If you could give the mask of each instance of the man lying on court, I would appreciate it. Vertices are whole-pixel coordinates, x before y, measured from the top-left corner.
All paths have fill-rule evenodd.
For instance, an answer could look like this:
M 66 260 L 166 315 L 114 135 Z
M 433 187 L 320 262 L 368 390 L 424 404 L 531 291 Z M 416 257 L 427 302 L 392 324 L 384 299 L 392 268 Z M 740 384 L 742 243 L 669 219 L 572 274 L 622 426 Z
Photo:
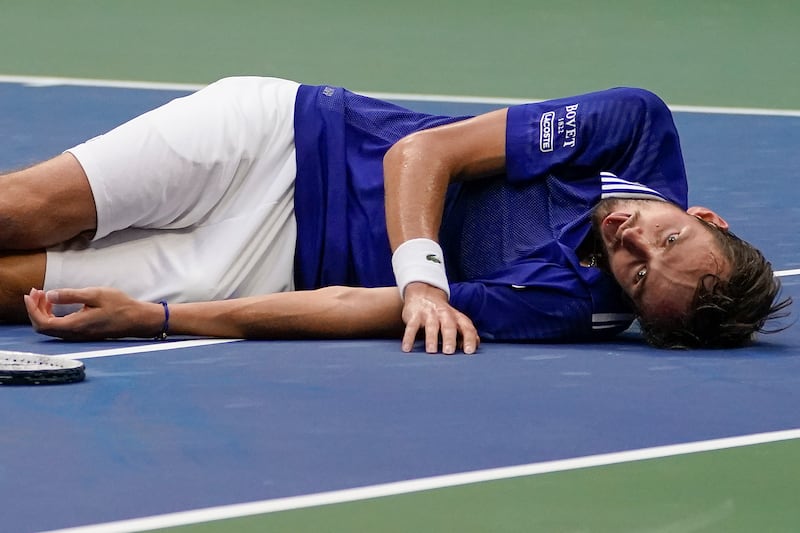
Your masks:
M 9 251 L 0 261 L 2 305 L 7 321 L 29 317 L 38 332 L 67 338 L 150 337 L 162 333 L 257 338 L 402 336 L 402 350 L 411 350 L 415 338 L 424 331 L 426 352 L 474 352 L 480 340 L 602 340 L 624 331 L 638 315 L 646 337 L 658 346 L 735 346 L 745 343 L 789 301 L 775 302 L 779 288 L 769 264 L 757 250 L 734 236 L 721 216 L 703 207 L 686 208 L 687 186 L 678 137 L 669 110 L 657 96 L 639 89 L 618 89 L 504 109 L 468 119 L 423 115 L 334 87 L 308 86 L 271 78 L 229 78 L 148 113 L 37 166 L 1 177 L 0 247 Z M 54 317 L 52 305 L 83 304 L 80 312 Z

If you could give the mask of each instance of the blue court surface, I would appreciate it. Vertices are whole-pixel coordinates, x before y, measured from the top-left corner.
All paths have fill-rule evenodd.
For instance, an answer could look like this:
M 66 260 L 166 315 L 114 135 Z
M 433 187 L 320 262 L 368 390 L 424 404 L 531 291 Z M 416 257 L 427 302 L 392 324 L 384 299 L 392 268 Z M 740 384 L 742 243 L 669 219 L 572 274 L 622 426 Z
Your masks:
M 43 337 L 22 326 L 0 326 L 0 349 L 84 357 L 88 380 L 68 386 L 0 388 L 0 499 L 3 505 L 2 531 L 20 533 L 99 524 L 249 502 L 282 501 L 288 498 L 432 477 L 773 432 L 797 444 L 800 433 L 800 324 L 744 348 L 730 351 L 663 351 L 647 348 L 633 330 L 608 344 L 483 344 L 475 357 L 400 353 L 399 340 L 327 341 L 240 341 L 208 343 L 201 339 L 68 343 Z M 800 193 L 796 184 L 800 158 L 800 115 L 706 112 L 676 112 L 690 178 L 691 202 L 720 210 L 737 233 L 762 248 L 782 277 L 785 294 L 800 302 L 798 231 L 800 227 Z M 0 82 L 0 161 L 4 169 L 28 166 L 187 91 Z M 401 104 L 436 113 L 477 114 L 500 104 L 406 100 Z M 90 531 L 133 531 L 201 520 L 195 517 L 185 520 L 100 526 Z M 778 497 L 769 513 L 800 519 L 797 510 Z M 563 524 L 552 531 L 599 531 L 586 524 Z M 773 489 L 784 494 L 800 494 L 800 481 Z M 722 532 L 737 513 L 731 510 L 716 522 Z M 711 531 L 688 527 L 647 531 Z M 675 494 L 688 490 L 675 481 Z M 518 531 L 535 530 L 520 522 Z M 800 473 L 795 462 L 785 468 Z

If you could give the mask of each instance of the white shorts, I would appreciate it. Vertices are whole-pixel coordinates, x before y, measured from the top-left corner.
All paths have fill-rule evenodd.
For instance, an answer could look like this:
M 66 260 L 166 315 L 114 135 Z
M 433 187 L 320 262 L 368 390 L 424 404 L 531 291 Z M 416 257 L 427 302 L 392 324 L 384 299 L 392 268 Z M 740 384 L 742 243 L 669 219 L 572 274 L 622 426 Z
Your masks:
M 272 78 L 243 77 L 223 79 L 198 92 L 155 109 L 103 135 L 68 150 L 75 156 L 87 174 L 97 208 L 97 230 L 93 240 L 77 240 L 47 250 L 45 290 L 63 287 L 114 286 L 137 298 L 152 301 L 164 299 L 174 302 L 213 300 L 293 290 L 293 266 L 296 236 L 293 195 L 296 170 L 293 115 L 298 83 Z

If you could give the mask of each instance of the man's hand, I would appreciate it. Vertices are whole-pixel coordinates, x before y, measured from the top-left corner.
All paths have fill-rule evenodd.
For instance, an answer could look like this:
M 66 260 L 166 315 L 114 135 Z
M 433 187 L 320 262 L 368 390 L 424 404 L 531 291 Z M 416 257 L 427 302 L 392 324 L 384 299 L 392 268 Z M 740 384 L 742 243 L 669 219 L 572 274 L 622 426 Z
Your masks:
M 420 328 L 425 330 L 425 348 L 427 353 L 437 353 L 439 349 L 439 338 L 441 334 L 443 353 L 448 355 L 455 353 L 457 346 L 461 345 L 465 354 L 474 354 L 480 342 L 477 330 L 469 318 L 449 305 L 446 294 L 442 290 L 420 282 L 415 282 L 408 285 L 405 290 L 402 317 L 406 325 L 402 341 L 402 351 L 410 352 Z
M 62 289 L 46 292 L 34 289 L 23 298 L 33 327 L 39 333 L 71 340 L 95 340 L 128 336 L 143 337 L 154 337 L 163 323 L 163 311 L 160 305 L 137 301 L 118 290 L 107 288 L 88 288 L 84 289 Z M 53 304 L 82 304 L 82 309 L 61 317 L 53 315 Z

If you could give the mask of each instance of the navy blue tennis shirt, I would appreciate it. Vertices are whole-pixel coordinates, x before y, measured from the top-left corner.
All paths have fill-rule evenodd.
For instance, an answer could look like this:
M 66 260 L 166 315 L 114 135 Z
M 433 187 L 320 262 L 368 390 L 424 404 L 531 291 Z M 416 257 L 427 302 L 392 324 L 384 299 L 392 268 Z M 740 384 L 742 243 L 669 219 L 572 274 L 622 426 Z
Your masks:
M 451 305 L 470 316 L 483 340 L 597 340 L 626 330 L 634 319 L 630 305 L 610 273 L 580 265 L 576 250 L 591 232 L 591 211 L 602 197 L 657 198 L 687 208 L 687 184 L 677 131 L 668 108 L 656 95 L 640 89 L 619 88 L 572 97 L 511 107 L 507 114 L 506 174 L 449 186 L 439 237 L 451 286 Z M 468 118 L 423 114 L 335 87 L 301 85 L 295 108 L 295 138 L 297 154 L 295 205 L 298 228 L 295 281 L 298 290 L 334 285 L 373 287 L 395 285 L 384 212 L 383 156 L 394 143 L 412 132 Z

